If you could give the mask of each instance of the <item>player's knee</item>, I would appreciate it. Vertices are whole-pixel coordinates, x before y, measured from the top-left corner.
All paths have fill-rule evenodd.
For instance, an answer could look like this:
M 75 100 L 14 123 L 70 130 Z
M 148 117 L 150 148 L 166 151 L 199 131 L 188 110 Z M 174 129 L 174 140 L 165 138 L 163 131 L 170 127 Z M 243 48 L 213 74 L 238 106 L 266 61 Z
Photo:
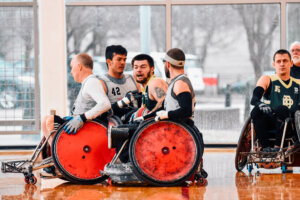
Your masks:
M 45 126 L 46 128 L 49 132 L 53 130 L 54 128 L 54 116 L 52 115 L 48 116 L 47 117 L 45 120 Z
M 276 117 L 281 120 L 283 121 L 287 118 L 290 117 L 290 112 L 288 108 L 289 107 L 283 106 L 278 106 L 278 108 L 276 108 L 275 113 Z

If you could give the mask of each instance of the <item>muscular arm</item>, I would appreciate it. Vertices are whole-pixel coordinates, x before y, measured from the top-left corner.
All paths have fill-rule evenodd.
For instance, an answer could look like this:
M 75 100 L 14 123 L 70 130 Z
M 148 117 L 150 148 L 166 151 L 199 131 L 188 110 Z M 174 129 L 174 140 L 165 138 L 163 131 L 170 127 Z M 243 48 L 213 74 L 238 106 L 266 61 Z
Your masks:
M 191 93 L 191 91 L 187 83 L 181 80 L 177 80 L 179 81 L 176 81 L 173 88 L 173 92 L 174 92 L 177 97 L 180 93 L 187 92 Z
M 168 85 L 167 84 L 164 80 L 159 78 L 154 78 L 156 79 L 152 79 L 148 86 L 149 88 L 149 97 L 151 100 L 155 100 L 157 103 L 153 109 L 149 112 L 151 113 L 162 107 L 163 102 L 165 98 L 167 89 L 168 89 Z
M 260 78 L 257 82 L 256 86 L 258 87 L 259 86 L 263 88 L 264 90 L 265 91 L 266 91 L 270 84 L 270 79 L 271 81 L 270 76 L 265 75 L 261 77 Z
M 178 120 L 178 119 L 182 119 L 184 120 L 192 116 L 192 97 L 190 92 L 182 92 L 176 96 L 178 103 L 180 107 L 178 109 L 174 110 L 168 112 L 168 115 L 169 119 Z
M 84 95 L 93 99 L 96 103 L 96 104 L 93 108 L 88 111 L 84 113 L 87 120 L 89 120 L 93 119 L 107 111 L 111 108 L 111 105 L 109 100 L 103 88 L 103 87 L 99 81 L 99 80 L 93 78 L 88 81 L 84 87 L 83 94 Z
M 251 105 L 255 105 L 254 106 L 258 105 L 261 101 L 260 101 L 263 95 L 266 91 L 268 88 L 270 84 L 270 77 L 268 76 L 262 76 L 258 81 L 255 89 L 254 89 L 251 101 Z
M 181 80 L 178 80 L 174 85 L 173 91 L 176 96 L 178 103 L 180 107 L 178 109 L 171 111 L 168 112 L 168 117 L 171 119 L 185 119 L 191 116 L 192 116 L 192 100 L 191 91 L 187 83 Z

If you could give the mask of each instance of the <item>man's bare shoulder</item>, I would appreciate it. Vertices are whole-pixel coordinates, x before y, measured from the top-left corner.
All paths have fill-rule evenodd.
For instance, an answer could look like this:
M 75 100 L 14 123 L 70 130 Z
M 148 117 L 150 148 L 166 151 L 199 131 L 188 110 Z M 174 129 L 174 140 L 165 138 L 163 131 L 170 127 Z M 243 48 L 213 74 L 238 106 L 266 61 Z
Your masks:
M 151 99 L 155 99 L 157 102 L 160 99 L 164 98 L 165 95 L 168 87 L 167 83 L 162 79 L 160 78 L 152 78 L 148 85 L 150 94 L 149 94 Z
M 157 77 L 156 77 L 152 79 L 151 80 L 149 83 L 149 87 L 162 86 L 167 86 L 167 85 L 166 81 L 161 78 Z
M 184 92 L 191 92 L 189 85 L 184 81 L 183 80 L 179 80 L 175 82 L 174 85 L 173 91 L 175 94 L 176 95 L 177 95 Z
M 261 76 L 257 82 L 256 86 L 260 86 L 260 87 L 264 88 L 265 91 L 268 87 L 270 83 L 271 77 L 268 75 L 264 75 L 262 76 Z

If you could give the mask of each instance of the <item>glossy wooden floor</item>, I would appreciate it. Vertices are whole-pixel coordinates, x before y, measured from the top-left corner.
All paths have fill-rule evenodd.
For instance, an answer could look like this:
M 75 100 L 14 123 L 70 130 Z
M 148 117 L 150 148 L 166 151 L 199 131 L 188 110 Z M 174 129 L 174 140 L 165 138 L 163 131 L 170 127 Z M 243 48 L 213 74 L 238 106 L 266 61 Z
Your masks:
M 208 184 L 206 187 L 193 185 L 186 187 L 171 187 L 167 188 L 151 187 L 125 187 L 107 186 L 99 184 L 95 185 L 78 185 L 70 184 L 59 179 L 45 180 L 38 180 L 37 186 L 25 185 L 23 175 L 19 174 L 0 174 L 0 200 L 17 199 L 62 199 L 66 200 L 77 199 L 103 199 L 107 200 L 114 199 L 128 199 L 133 200 L 138 199 L 161 200 L 159 199 L 167 200 L 210 199 L 223 199 L 245 199 L 249 200 L 278 199 L 293 200 L 300 199 L 300 170 L 294 167 L 294 173 L 281 174 L 280 169 L 266 170 L 253 171 L 250 177 L 246 171 L 237 173 L 234 167 L 234 161 L 235 151 L 232 149 L 206 149 L 204 157 L 205 168 L 209 174 L 208 179 Z M 24 155 L 20 156 L 0 154 L 0 160 L 15 158 L 24 158 Z

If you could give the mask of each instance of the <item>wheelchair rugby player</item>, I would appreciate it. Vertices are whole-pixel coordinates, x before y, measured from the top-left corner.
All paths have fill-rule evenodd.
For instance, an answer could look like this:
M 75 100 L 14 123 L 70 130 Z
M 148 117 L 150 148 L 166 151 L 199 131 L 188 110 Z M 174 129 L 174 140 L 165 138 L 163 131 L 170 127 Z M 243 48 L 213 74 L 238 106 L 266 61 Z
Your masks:
M 256 87 L 253 92 L 251 103 L 254 107 L 251 113 L 251 117 L 246 122 L 242 130 L 236 153 L 236 169 L 240 171 L 246 164 L 250 173 L 253 168 L 253 164 L 258 167 L 271 168 L 281 167 L 283 172 L 286 172 L 286 167 L 293 164 L 293 153 L 297 151 L 299 142 L 296 132 L 297 127 L 299 127 L 299 114 L 300 98 L 299 93 L 300 85 L 300 80 L 294 78 L 290 76 L 290 70 L 293 64 L 290 53 L 284 49 L 277 50 L 273 57 L 273 66 L 277 73 L 273 75 L 263 75 L 258 81 Z

